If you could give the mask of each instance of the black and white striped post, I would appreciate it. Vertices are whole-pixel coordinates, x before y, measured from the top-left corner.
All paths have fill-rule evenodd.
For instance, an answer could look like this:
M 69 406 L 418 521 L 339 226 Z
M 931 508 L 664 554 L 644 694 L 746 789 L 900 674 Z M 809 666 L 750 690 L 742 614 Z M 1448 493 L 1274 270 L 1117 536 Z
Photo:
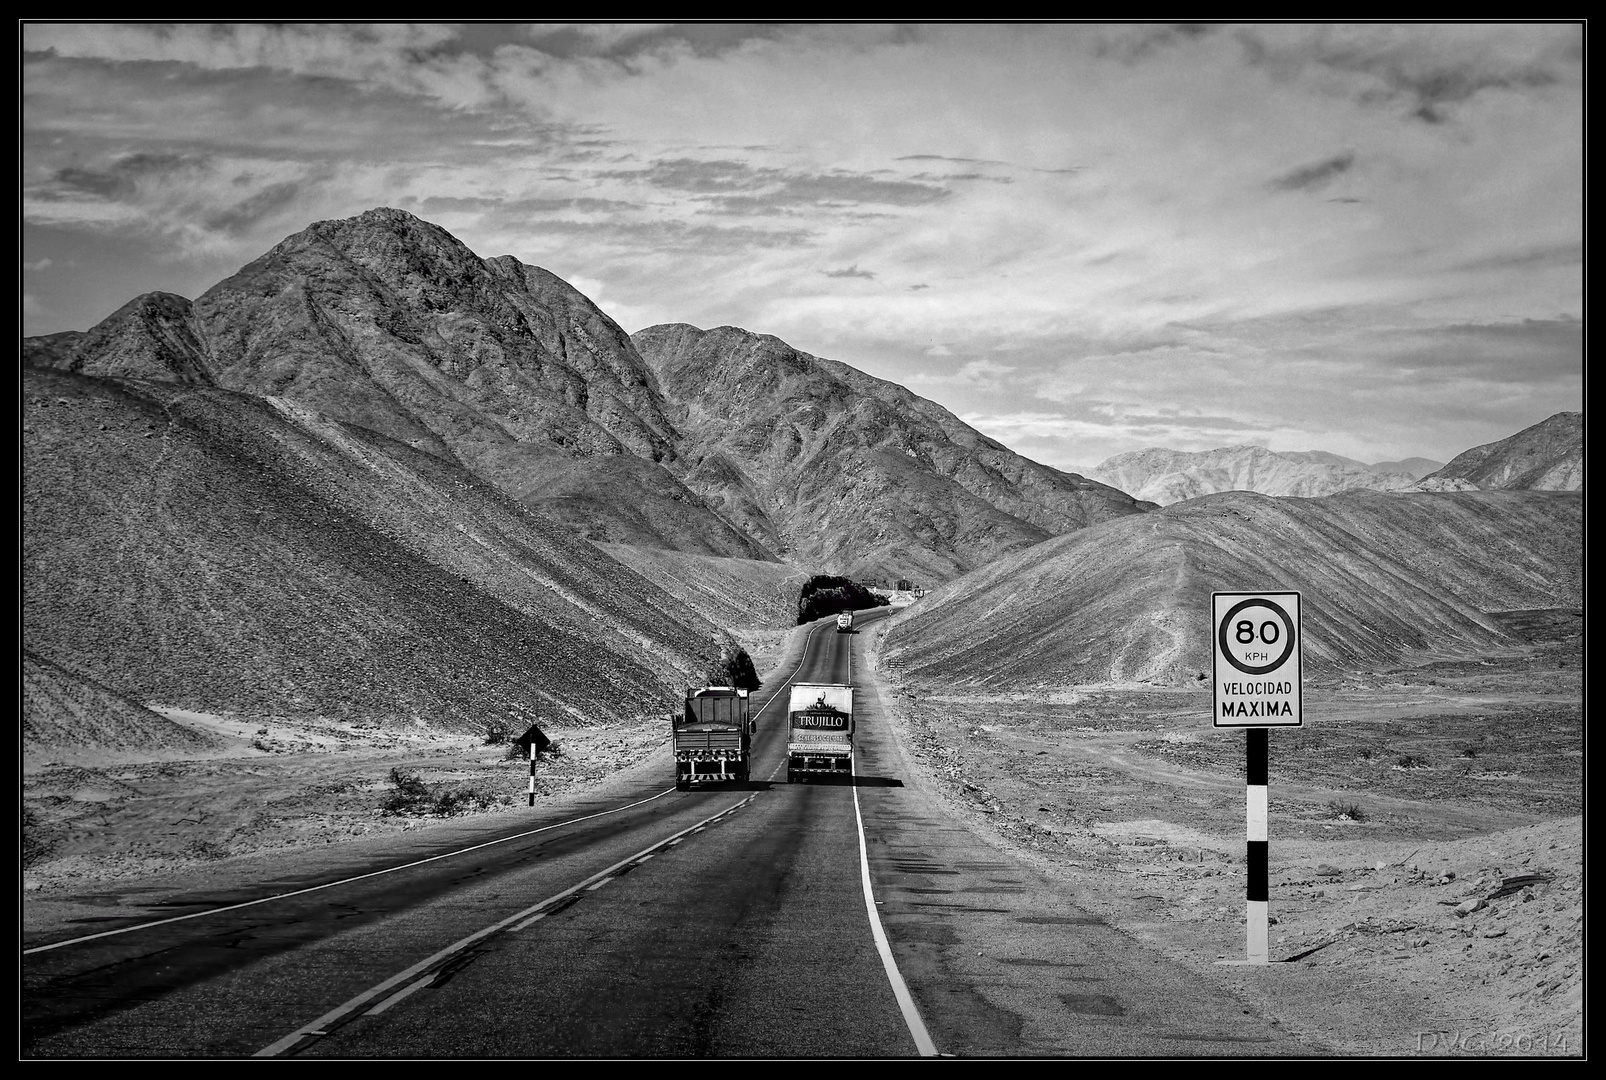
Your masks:
M 1268 864 L 1268 732 L 1265 726 L 1246 730 L 1247 883 L 1247 963 L 1263 964 L 1268 962 L 1269 877 Z
M 515 743 L 526 749 L 529 761 L 528 800 L 527 805 L 532 808 L 535 802 L 536 788 L 536 764 L 539 754 L 550 745 L 550 739 L 542 733 L 537 725 L 533 724 Z
M 1246 885 L 1247 961 L 1251 965 L 1268 963 L 1269 889 L 1268 792 L 1269 728 L 1302 726 L 1302 682 L 1299 619 L 1300 594 L 1296 592 L 1213 593 L 1213 639 L 1214 727 L 1246 729 Z
M 529 769 L 527 796 L 527 806 L 534 807 L 536 788 L 536 763 L 538 752 L 536 745 L 533 741 L 528 746 Z

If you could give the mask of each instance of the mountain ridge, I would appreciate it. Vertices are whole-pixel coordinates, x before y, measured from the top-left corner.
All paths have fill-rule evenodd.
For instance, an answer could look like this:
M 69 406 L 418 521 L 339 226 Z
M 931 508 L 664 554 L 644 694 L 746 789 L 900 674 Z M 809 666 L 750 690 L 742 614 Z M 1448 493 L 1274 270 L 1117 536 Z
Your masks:
M 190 301 L 160 292 L 137 298 L 80 336 L 24 341 L 27 363 L 97 377 L 160 379 L 289 400 L 464 466 L 525 504 L 547 511 L 593 542 L 659 547 L 722 558 L 776 560 L 782 547 L 812 570 L 940 580 L 1065 529 L 1145 508 L 1123 494 L 1036 464 L 975 432 L 938 405 L 844 364 L 803 354 L 767 335 L 682 328 L 700 342 L 719 341 L 733 353 L 708 360 L 708 385 L 676 384 L 673 395 L 620 326 L 562 278 L 507 255 L 482 260 L 444 229 L 398 209 L 379 208 L 348 219 L 314 222 Z M 797 406 L 812 392 L 833 408 L 829 423 L 850 457 L 838 461 L 836 444 L 813 440 L 809 457 L 786 470 L 762 468 L 752 454 L 775 403 L 738 395 L 753 415 L 741 417 L 716 398 L 734 388 L 719 369 L 748 364 L 754 344 L 802 387 Z M 839 523 L 823 496 L 833 477 L 857 489 L 854 511 L 871 519 L 844 544 L 826 538 Z M 876 499 L 875 485 L 901 485 L 899 499 Z M 827 421 L 797 416 L 793 435 Z M 746 448 L 719 427 L 746 427 Z M 777 480 L 808 489 L 803 504 Z M 893 428 L 907 437 L 895 448 L 888 440 Z
M 921 676 L 972 686 L 998 680 L 1018 686 L 1119 684 L 1200 685 L 1212 667 L 1208 617 L 1211 591 L 1300 590 L 1306 670 L 1314 672 L 1396 665 L 1419 655 L 1472 655 L 1521 643 L 1495 614 L 1514 610 L 1582 607 L 1583 500 L 1576 492 L 1488 492 L 1426 493 L 1357 491 L 1311 499 L 1232 492 L 1217 493 L 1052 539 L 945 584 L 897 617 L 888 636 L 888 659 Z
M 1471 488 L 1483 490 L 1583 490 L 1584 480 L 1584 421 L 1582 412 L 1560 412 L 1504 439 L 1468 449 L 1418 482 L 1418 490 L 1463 490 Z
M 1164 506 L 1221 491 L 1242 490 L 1275 496 L 1317 497 L 1347 490 L 1402 490 L 1418 478 L 1409 472 L 1387 472 L 1362 462 L 1321 451 L 1278 453 L 1257 445 L 1236 445 L 1198 452 L 1175 451 L 1156 447 L 1112 456 L 1090 471 L 1087 475 Z
M 1032 462 L 969 427 L 941 406 L 840 362 L 807 354 L 776 337 L 729 326 L 706 330 L 680 322 L 647 327 L 631 336 L 639 353 L 656 374 L 663 393 L 677 407 L 676 422 L 699 447 L 676 461 L 682 478 L 728 516 L 826 572 L 883 580 L 901 578 L 941 580 L 1061 532 L 1148 509 L 1121 491 Z

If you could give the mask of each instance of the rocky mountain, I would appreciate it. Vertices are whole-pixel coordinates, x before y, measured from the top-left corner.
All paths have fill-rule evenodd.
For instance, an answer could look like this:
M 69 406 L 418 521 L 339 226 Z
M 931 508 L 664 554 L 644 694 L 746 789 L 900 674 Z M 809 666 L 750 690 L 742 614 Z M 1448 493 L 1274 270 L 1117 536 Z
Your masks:
M 1435 494 L 1354 492 L 1313 499 L 1228 491 L 1060 536 L 948 583 L 896 618 L 887 640 L 889 662 L 927 678 L 973 685 L 1050 686 L 1146 682 L 1167 685 L 1202 685 L 1211 668 L 1209 613 L 1212 591 L 1300 590 L 1305 664 L 1308 671 L 1396 666 L 1414 656 L 1452 656 L 1518 645 L 1524 640 L 1510 613 L 1562 608 L 1576 626 L 1582 613 L 1583 501 L 1581 493 L 1510 491 Z
M 727 643 L 720 628 L 539 511 L 520 503 L 448 457 L 313 410 L 286 397 L 248 395 L 195 381 L 118 379 L 23 368 L 23 646 L 28 657 L 25 728 L 45 739 L 84 709 L 116 701 L 130 736 L 173 738 L 144 707 L 155 705 L 252 717 L 325 718 L 482 731 L 488 721 L 601 722 L 661 712 Z
M 29 363 L 95 376 L 173 380 L 290 400 L 336 419 L 354 423 L 469 469 L 521 501 L 548 511 L 593 540 L 665 546 L 713 555 L 767 559 L 770 555 L 712 512 L 658 462 L 675 457 L 677 438 L 664 417 L 652 381 L 623 330 L 562 279 L 510 257 L 482 260 L 444 230 L 399 210 L 377 209 L 351 219 L 315 223 L 194 300 L 161 293 L 138 297 L 75 341 L 60 335 L 24 344 Z
M 521 502 L 556 517 L 586 539 L 724 558 L 773 561 L 781 553 L 805 570 L 941 580 L 1062 531 L 1144 509 L 1121 492 L 1029 462 L 973 431 L 935 404 L 851 369 L 735 328 L 653 327 L 634 340 L 561 278 L 507 256 L 482 260 L 444 230 L 397 209 L 376 209 L 351 219 L 317 222 L 193 301 L 167 294 L 142 295 L 87 332 L 25 341 L 24 358 L 31 365 L 99 377 L 156 379 L 280 399 L 380 434 L 468 470 Z
M 1115 455 L 1088 472 L 1090 478 L 1133 493 L 1136 498 L 1166 505 L 1222 491 L 1241 490 L 1276 496 L 1317 497 L 1349 490 L 1399 490 L 1415 482 L 1417 475 L 1405 470 L 1390 471 L 1326 452 L 1276 453 L 1259 446 L 1245 445 L 1200 452 L 1185 452 L 1155 448 Z
M 1584 425 L 1582 412 L 1562 412 L 1505 439 L 1473 448 L 1458 455 L 1442 468 L 1421 478 L 1419 490 L 1543 490 L 1582 491 L 1584 483 Z
M 798 565 L 858 579 L 940 581 L 1056 535 L 1147 509 L 1120 490 L 1029 461 L 964 424 L 945 408 L 839 362 L 799 352 L 780 339 L 730 326 L 704 330 L 684 324 L 666 324 L 638 331 L 631 339 L 654 374 L 673 422 L 687 437 L 675 465 L 681 478 L 724 517 Z

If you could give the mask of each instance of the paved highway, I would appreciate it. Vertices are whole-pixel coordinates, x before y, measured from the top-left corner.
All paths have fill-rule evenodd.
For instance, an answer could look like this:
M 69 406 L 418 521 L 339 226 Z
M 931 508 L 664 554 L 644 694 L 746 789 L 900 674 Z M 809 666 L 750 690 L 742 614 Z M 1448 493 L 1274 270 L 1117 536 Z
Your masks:
M 945 816 L 888 734 L 872 682 L 862 678 L 862 634 L 838 635 L 829 621 L 814 625 L 797 666 L 773 675 L 752 703 L 760 724 L 750 785 L 676 793 L 670 769 L 589 805 L 557 814 L 534 807 L 516 825 L 472 823 L 451 846 L 173 901 L 174 921 L 139 928 L 131 919 L 98 926 L 88 941 L 24 941 L 22 1039 L 24 1057 L 871 1057 L 931 1055 L 1190 1055 L 1310 1053 L 1232 1001 L 1083 913 L 1032 870 L 989 847 Z M 785 784 L 786 684 L 855 681 L 859 756 L 856 783 Z M 860 614 L 860 630 L 884 612 Z

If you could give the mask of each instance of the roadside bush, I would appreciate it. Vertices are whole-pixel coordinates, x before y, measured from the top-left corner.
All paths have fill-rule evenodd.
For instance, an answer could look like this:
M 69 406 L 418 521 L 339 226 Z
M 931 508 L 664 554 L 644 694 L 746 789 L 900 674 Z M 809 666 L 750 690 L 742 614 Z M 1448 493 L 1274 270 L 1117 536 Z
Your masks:
M 816 575 L 809 578 L 800 591 L 798 625 L 845 611 L 859 610 L 890 605 L 890 599 L 878 595 L 847 578 L 824 575 Z
M 527 747 L 516 743 L 510 743 L 504 755 L 508 760 L 529 761 L 529 755 Z M 564 754 L 560 744 L 554 741 L 550 743 L 544 750 L 540 752 L 541 756 L 551 759 L 561 758 Z
M 397 815 L 404 814 L 417 814 L 427 812 L 432 800 L 432 795 L 428 786 L 416 773 L 393 767 L 389 779 L 394 789 L 387 797 L 382 807 L 384 813 Z
M 1397 767 L 1404 769 L 1417 769 L 1427 767 L 1427 760 L 1419 756 L 1407 754 L 1400 756 L 1397 760 Z
M 508 729 L 502 722 L 493 722 L 488 725 L 484 745 L 500 745 L 508 743 L 511 737 Z
M 393 815 L 429 815 L 447 817 L 489 807 L 497 803 L 498 795 L 476 786 L 464 784 L 449 786 L 427 784 L 417 774 L 396 767 L 391 770 L 390 780 L 394 788 L 381 807 L 384 814 Z M 512 750 L 520 750 L 515 743 Z
M 706 674 L 706 686 L 729 686 L 739 689 L 756 690 L 762 685 L 750 656 L 746 650 L 729 642 L 721 644 L 720 654 L 712 661 Z
M 187 851 L 192 857 L 212 861 L 219 860 L 225 858 L 231 853 L 225 844 L 203 838 L 192 841 L 188 846 Z
M 486 808 L 496 803 L 498 797 L 475 786 L 465 785 L 444 790 L 435 796 L 431 810 L 436 816 L 445 817 Z
M 1327 805 L 1328 811 L 1336 818 L 1361 822 L 1366 820 L 1366 816 L 1357 804 L 1345 804 L 1335 801 L 1330 801 Z

